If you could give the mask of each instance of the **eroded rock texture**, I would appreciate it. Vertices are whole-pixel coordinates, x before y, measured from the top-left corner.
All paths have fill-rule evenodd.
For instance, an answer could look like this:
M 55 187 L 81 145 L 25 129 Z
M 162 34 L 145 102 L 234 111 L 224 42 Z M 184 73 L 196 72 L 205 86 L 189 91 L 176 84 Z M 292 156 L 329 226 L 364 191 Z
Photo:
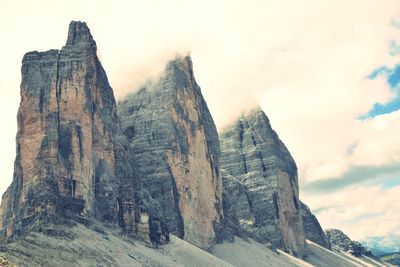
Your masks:
M 312 213 L 308 206 L 302 202 L 300 202 L 300 211 L 304 228 L 304 231 L 306 239 L 310 240 L 328 249 L 330 249 L 330 245 L 329 241 L 324 232 L 317 219 Z
M 202 248 L 207 248 L 215 242 L 219 232 L 222 218 L 222 183 L 219 167 L 219 143 L 217 131 L 204 99 L 194 77 L 191 59 L 187 57 L 178 57 L 168 63 L 164 72 L 158 81 L 149 82 L 142 86 L 140 90 L 126 97 L 118 106 L 118 111 L 124 132 L 130 142 L 131 154 L 143 188 L 150 194 L 151 198 L 158 202 L 161 218 L 165 221 L 170 232 Z
M 300 213 L 300 205 L 298 193 L 297 167 L 288 150 L 272 129 L 267 117 L 260 108 L 256 108 L 242 116 L 220 134 L 221 156 L 221 167 L 228 173 L 223 175 L 224 187 L 228 193 L 242 229 L 252 237 L 261 242 L 266 243 L 270 242 L 275 247 L 283 248 L 294 254 L 302 254 L 305 244 L 305 238 Z
M 129 145 L 122 132 L 116 110 L 116 105 L 112 89 L 109 84 L 105 73 L 96 54 L 96 44 L 86 24 L 81 22 L 71 22 L 66 45 L 60 50 L 51 50 L 44 52 L 30 52 L 24 55 L 22 66 L 21 101 L 18 114 L 17 153 L 13 182 L 4 195 L 2 201 L 0 227 L 5 240 L 24 231 L 27 226 L 42 219 L 73 219 L 84 223 L 92 218 L 111 223 L 119 223 L 127 233 L 136 231 L 135 220 L 140 220 L 134 190 L 134 174 L 129 161 Z

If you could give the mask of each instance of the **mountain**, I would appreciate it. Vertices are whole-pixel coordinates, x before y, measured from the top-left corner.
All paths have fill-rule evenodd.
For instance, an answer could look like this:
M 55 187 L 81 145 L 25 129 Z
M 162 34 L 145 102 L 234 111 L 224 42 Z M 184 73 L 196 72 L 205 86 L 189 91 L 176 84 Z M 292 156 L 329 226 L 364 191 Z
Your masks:
M 305 237 L 300 212 L 300 205 L 298 188 L 297 167 L 288 150 L 272 128 L 267 117 L 259 106 L 239 118 L 231 125 L 227 127 L 220 133 L 221 155 L 221 166 L 228 174 L 223 176 L 225 189 L 226 189 L 232 202 L 232 206 L 244 231 L 250 236 L 261 243 L 271 243 L 274 247 L 283 248 L 296 255 L 302 255 L 305 247 Z
M 85 22 L 70 22 L 66 45 L 60 50 L 51 50 L 44 52 L 30 52 L 25 55 L 22 62 L 21 102 L 18 113 L 17 153 L 13 180 L 11 185 L 3 195 L 0 211 L 0 228 L 3 241 L 7 241 L 23 233 L 28 229 L 43 222 L 54 222 L 67 223 L 71 220 L 83 223 L 89 223 L 95 219 L 107 223 L 118 224 L 126 234 L 139 235 L 138 228 L 141 224 L 138 203 L 136 193 L 135 176 L 129 160 L 129 144 L 123 133 L 117 116 L 116 105 L 112 89 L 108 82 L 106 74 L 96 54 L 97 46 Z M 154 219 L 152 231 L 161 231 L 161 223 Z
M 346 251 L 356 256 L 366 255 L 368 256 L 372 256 L 372 253 L 363 246 L 359 242 L 351 240 L 346 234 L 341 231 L 337 229 L 330 229 L 326 230 L 326 235 L 331 245 L 339 248 L 344 251 Z
M 17 152 L 13 181 L 3 197 L 0 207 L 0 266 L 85 266 L 329 266 L 380 266 L 384 264 L 362 252 L 358 258 L 340 248 L 340 244 L 332 234 L 324 235 L 316 218 L 298 196 L 297 167 L 288 150 L 272 129 L 267 116 L 259 107 L 242 116 L 219 135 L 200 89 L 194 78 L 192 62 L 189 56 L 177 56 L 166 65 L 164 73 L 154 80 L 148 81 L 138 90 L 116 104 L 111 86 L 97 56 L 96 44 L 86 24 L 82 22 L 71 22 L 66 45 L 60 50 L 26 53 L 22 63 L 21 102 L 18 115 Z M 351 241 L 353 253 L 359 243 Z
M 220 230 L 223 216 L 222 205 L 222 181 L 219 166 L 219 142 L 216 128 L 200 89 L 194 78 L 192 63 L 190 56 L 182 57 L 178 56 L 167 64 L 164 72 L 158 80 L 146 83 L 136 92 L 128 96 L 118 104 L 118 114 L 122 123 L 123 130 L 130 143 L 133 164 L 139 175 L 142 188 L 148 192 L 152 198 L 158 202 L 160 213 L 170 232 L 191 243 L 206 249 L 216 243 Z

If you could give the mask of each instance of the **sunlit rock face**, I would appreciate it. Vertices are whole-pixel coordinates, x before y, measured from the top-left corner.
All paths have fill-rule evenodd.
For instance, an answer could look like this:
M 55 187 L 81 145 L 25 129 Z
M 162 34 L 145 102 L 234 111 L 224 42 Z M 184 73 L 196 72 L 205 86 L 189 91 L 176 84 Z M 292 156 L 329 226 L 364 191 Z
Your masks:
M 275 247 L 286 249 L 292 253 L 298 255 L 302 254 L 305 246 L 305 237 L 300 212 L 300 207 L 297 172 L 297 167 L 288 150 L 272 129 L 267 117 L 262 109 L 258 107 L 243 115 L 231 125 L 225 128 L 220 134 L 221 156 L 221 166 L 224 171 L 223 180 L 225 189 L 228 193 L 241 227 L 250 236 L 263 243 L 270 243 Z
M 217 241 L 221 227 L 222 215 L 222 183 L 219 166 L 219 142 L 216 128 L 200 89 L 195 80 L 190 57 L 178 57 L 167 64 L 165 71 L 157 81 L 152 81 L 145 84 L 136 92 L 128 96 L 118 104 L 118 112 L 124 132 L 130 143 L 132 160 L 139 176 L 141 185 L 159 205 L 160 216 L 165 222 L 169 231 L 193 244 L 202 248 L 208 248 Z
M 310 240 L 326 248 L 331 249 L 329 241 L 317 219 L 312 213 L 310 209 L 307 205 L 302 202 L 300 202 L 300 210 L 304 228 L 304 232 L 306 237 L 306 239 Z
M 126 232 L 136 232 L 135 220 L 139 220 L 138 209 L 134 189 L 134 174 L 129 161 L 129 145 L 121 130 L 112 89 L 108 82 L 106 74 L 96 54 L 96 44 L 86 24 L 82 22 L 71 22 L 66 45 L 60 50 L 51 50 L 44 52 L 30 52 L 25 55 L 22 62 L 21 102 L 18 113 L 17 152 L 13 182 L 4 195 L 1 204 L 1 218 L 0 225 L 4 240 L 23 232 L 27 226 L 41 220 L 73 219 L 82 222 L 86 222 L 93 218 L 106 222 L 120 224 Z

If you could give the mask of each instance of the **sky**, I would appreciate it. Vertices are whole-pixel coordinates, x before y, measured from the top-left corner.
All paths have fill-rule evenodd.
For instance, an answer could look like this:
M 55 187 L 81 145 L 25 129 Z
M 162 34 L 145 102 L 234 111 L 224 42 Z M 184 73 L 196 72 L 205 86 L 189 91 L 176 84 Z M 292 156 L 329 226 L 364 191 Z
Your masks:
M 160 74 L 166 62 L 177 54 L 191 54 L 196 78 L 201 88 L 218 128 L 222 129 L 244 111 L 259 103 L 268 116 L 274 128 L 291 152 L 298 165 L 300 189 L 300 197 L 316 214 L 323 228 L 340 228 L 352 238 L 372 242 L 376 240 L 390 247 L 400 248 L 400 144 L 400 6 L 398 0 L 334 0 L 328 1 L 312 0 L 182 1 L 178 0 L 160 1 L 136 1 L 72 0 L 68 1 L 32 0 L 0 0 L 0 32 L 1 36 L 0 65 L 0 110 L 3 125 L 0 141 L 0 193 L 4 192 L 11 181 L 15 155 L 16 115 L 20 99 L 19 92 L 21 61 L 24 53 L 34 50 L 43 51 L 64 46 L 66 40 L 68 25 L 71 20 L 81 20 L 87 22 L 97 43 L 98 53 L 118 100 L 146 80 Z

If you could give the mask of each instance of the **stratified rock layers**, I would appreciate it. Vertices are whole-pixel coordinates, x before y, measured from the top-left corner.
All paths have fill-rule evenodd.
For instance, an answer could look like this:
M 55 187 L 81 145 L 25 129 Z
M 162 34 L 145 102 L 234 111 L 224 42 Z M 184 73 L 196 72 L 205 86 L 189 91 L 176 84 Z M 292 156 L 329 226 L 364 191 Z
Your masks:
M 312 213 L 308 206 L 302 202 L 300 202 L 300 210 L 304 228 L 304 232 L 307 239 L 312 241 L 328 249 L 330 249 L 330 245 L 329 241 L 324 232 L 317 219 Z
M 1 204 L 1 218 L 0 225 L 5 239 L 24 231 L 25 226 L 43 218 L 55 217 L 86 221 L 93 217 L 105 222 L 118 223 L 128 232 L 135 231 L 135 221 L 138 215 L 134 191 L 134 175 L 129 160 L 129 145 L 120 127 L 114 96 L 106 75 L 96 54 L 96 45 L 86 24 L 81 22 L 71 22 L 66 45 L 60 50 L 50 50 L 46 52 L 29 52 L 24 56 L 22 65 L 21 100 L 18 115 L 17 151 L 13 181 L 4 195 Z
M 219 142 L 216 128 L 200 89 L 195 80 L 193 73 L 192 63 L 190 57 L 178 57 L 168 63 L 164 72 L 158 81 L 145 84 L 139 91 L 126 97 L 118 106 L 118 111 L 124 132 L 130 142 L 131 154 L 143 188 L 159 203 L 160 216 L 165 222 L 170 232 L 202 248 L 207 248 L 214 244 L 220 231 L 222 218 L 222 181 L 219 168 Z
M 265 113 L 260 108 L 256 108 L 247 114 L 242 116 L 220 134 L 221 156 L 221 167 L 228 173 L 223 175 L 224 187 L 228 194 L 240 224 L 244 231 L 257 240 L 264 243 L 270 242 L 273 246 L 283 248 L 294 254 L 302 254 L 305 244 L 305 238 L 300 213 L 300 207 L 297 172 L 297 167 L 289 152 L 273 130 Z

